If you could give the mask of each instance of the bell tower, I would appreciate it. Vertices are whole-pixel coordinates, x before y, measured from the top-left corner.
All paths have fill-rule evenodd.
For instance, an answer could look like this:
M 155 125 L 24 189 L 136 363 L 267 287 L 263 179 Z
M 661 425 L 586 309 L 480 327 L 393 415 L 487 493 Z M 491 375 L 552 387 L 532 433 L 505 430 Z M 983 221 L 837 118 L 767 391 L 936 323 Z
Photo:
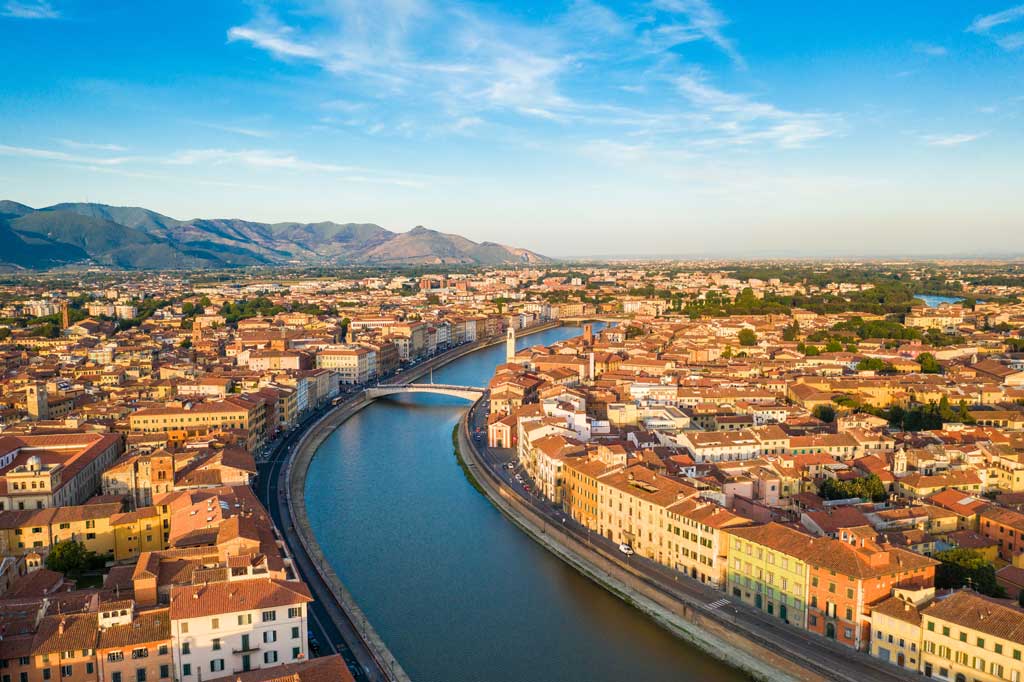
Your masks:
M 516 352 L 516 337 L 514 328 L 510 325 L 507 330 L 506 339 L 506 363 L 514 363 Z

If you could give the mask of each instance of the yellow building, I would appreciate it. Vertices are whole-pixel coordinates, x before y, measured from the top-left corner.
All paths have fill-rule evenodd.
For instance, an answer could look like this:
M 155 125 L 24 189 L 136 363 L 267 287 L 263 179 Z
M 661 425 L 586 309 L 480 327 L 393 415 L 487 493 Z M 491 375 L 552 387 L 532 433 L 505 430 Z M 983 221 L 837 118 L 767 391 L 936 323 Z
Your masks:
M 116 514 L 109 520 L 115 534 L 114 555 L 115 560 L 137 559 L 142 552 L 162 550 L 166 548 L 169 531 L 169 518 L 163 517 L 157 507 L 150 506 L 140 508 L 128 513 Z
M 897 590 L 895 595 L 871 607 L 870 626 L 871 635 L 869 653 L 874 657 L 907 670 L 919 672 L 921 661 L 921 615 L 914 597 L 918 595 Z M 934 595 L 933 589 L 927 594 Z
M 1024 626 L 1024 617 L 1018 609 L 1008 607 L 970 591 L 962 590 L 936 601 L 922 611 L 921 671 L 928 677 L 936 677 L 956 682 L 1020 682 L 1024 673 Z
M 166 433 L 172 443 L 183 442 L 191 437 L 204 436 L 215 431 L 235 429 L 246 430 L 249 434 L 247 449 L 253 453 L 262 446 L 266 435 L 266 405 L 263 399 L 238 396 L 222 400 L 177 406 L 145 408 L 136 411 L 129 416 L 129 427 L 132 432 L 151 433 Z
M 808 535 L 776 523 L 766 525 L 730 528 L 724 531 L 727 549 L 726 591 L 729 595 L 796 626 L 806 628 L 806 591 L 808 566 L 801 557 L 806 551 L 811 539 Z
M 120 513 L 124 506 L 116 502 L 20 511 L 15 510 L 0 512 L 0 555 L 22 555 L 33 551 L 43 554 L 60 541 L 73 540 L 83 543 L 86 548 L 102 556 L 115 556 L 115 537 L 110 518 Z

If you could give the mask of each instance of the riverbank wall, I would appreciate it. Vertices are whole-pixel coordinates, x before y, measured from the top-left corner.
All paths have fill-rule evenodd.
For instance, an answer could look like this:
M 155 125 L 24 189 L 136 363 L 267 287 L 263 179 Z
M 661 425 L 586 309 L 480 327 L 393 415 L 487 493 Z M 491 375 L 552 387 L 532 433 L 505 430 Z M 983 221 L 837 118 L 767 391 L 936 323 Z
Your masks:
M 832 679 L 801 666 L 784 653 L 762 646 L 714 619 L 708 617 L 696 606 L 674 599 L 645 582 L 641 576 L 631 573 L 584 544 L 562 529 L 550 523 L 505 486 L 485 464 L 470 435 L 466 417 L 460 421 L 458 432 L 458 453 L 476 485 L 498 510 L 535 541 L 583 575 L 642 612 L 668 631 L 705 652 L 763 682 L 821 682 Z

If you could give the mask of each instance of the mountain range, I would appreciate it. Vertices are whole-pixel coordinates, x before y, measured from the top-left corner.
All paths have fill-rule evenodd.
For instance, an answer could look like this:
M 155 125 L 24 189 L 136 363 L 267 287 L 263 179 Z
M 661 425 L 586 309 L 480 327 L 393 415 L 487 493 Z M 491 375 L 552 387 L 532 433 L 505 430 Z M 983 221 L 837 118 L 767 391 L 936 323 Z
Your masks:
M 488 242 L 477 243 L 463 237 L 418 226 L 408 232 L 396 233 L 374 224 L 321 222 L 315 223 L 265 223 L 234 219 L 202 219 L 178 220 L 144 208 L 111 206 L 93 203 L 62 203 L 38 209 L 13 201 L 0 201 L 0 266 L 38 269 L 78 264 L 93 264 L 130 269 L 189 269 L 268 265 L 333 265 L 356 264 L 395 266 L 437 264 L 498 265 L 542 263 L 551 260 L 529 250 Z

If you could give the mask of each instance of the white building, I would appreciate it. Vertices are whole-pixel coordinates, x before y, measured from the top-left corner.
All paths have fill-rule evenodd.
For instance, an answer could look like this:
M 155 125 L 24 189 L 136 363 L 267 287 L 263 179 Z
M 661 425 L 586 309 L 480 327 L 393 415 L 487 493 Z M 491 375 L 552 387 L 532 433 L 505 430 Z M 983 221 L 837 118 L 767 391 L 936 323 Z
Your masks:
M 243 579 L 199 585 L 185 585 L 172 588 L 170 610 L 173 661 L 176 681 L 189 682 L 222 677 L 245 671 L 265 668 L 308 659 L 307 640 L 307 604 L 313 600 L 307 588 L 302 582 L 247 577 Z

